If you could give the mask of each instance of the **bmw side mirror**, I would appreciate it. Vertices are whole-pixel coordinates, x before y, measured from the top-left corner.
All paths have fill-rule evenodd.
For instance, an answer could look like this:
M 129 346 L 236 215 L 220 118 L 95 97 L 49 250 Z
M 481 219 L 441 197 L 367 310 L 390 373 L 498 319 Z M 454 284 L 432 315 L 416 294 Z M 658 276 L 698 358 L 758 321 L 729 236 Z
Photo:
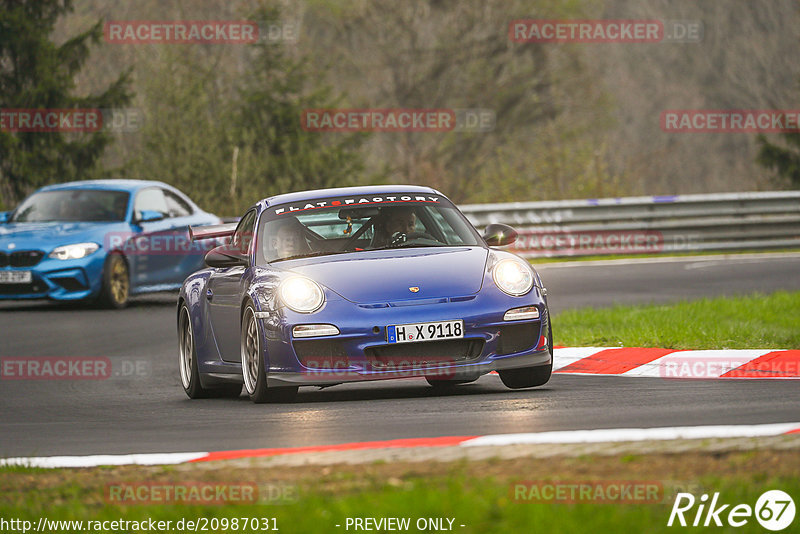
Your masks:
M 142 210 L 139 215 L 135 222 L 137 223 L 148 222 L 154 222 L 162 220 L 166 217 L 164 214 L 160 212 L 151 210 Z
M 487 226 L 482 237 L 488 246 L 503 246 L 512 244 L 516 241 L 518 234 L 515 229 L 508 225 L 497 223 L 492 223 Z
M 228 245 L 223 245 L 210 250 L 205 256 L 205 262 L 209 267 L 220 268 L 225 268 L 239 266 L 249 266 L 249 260 L 247 255 L 242 253 L 238 247 L 232 247 Z
M 0 224 L 4 224 L 9 221 L 10 216 L 10 212 L 6 211 L 2 212 L 0 212 Z

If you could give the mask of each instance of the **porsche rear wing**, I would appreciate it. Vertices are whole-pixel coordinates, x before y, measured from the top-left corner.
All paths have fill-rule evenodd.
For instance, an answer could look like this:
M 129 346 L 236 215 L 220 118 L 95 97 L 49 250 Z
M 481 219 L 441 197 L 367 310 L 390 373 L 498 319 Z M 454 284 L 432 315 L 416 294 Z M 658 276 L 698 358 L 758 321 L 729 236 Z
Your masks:
M 223 224 L 193 227 L 189 226 L 189 235 L 191 240 L 194 241 L 205 239 L 220 238 L 229 237 L 233 235 L 238 223 L 227 223 Z

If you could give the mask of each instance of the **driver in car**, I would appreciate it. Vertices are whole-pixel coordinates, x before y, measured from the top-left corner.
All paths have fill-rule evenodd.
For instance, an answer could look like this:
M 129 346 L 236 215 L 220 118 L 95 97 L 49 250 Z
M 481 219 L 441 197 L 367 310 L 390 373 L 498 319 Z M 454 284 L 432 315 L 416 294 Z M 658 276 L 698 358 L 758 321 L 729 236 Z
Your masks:
M 303 235 L 303 229 L 301 224 L 294 219 L 291 219 L 280 225 L 274 235 L 272 242 L 274 250 L 274 256 L 279 259 L 287 258 L 311 253 L 311 249 Z
M 384 208 L 375 224 L 375 239 L 372 245 L 377 247 L 390 245 L 397 234 L 409 235 L 415 232 L 417 218 L 413 208 L 407 207 L 392 207 L 390 208 Z
M 75 212 L 70 198 L 62 195 L 58 197 L 56 204 L 54 207 L 53 212 L 54 220 L 69 221 L 75 219 Z

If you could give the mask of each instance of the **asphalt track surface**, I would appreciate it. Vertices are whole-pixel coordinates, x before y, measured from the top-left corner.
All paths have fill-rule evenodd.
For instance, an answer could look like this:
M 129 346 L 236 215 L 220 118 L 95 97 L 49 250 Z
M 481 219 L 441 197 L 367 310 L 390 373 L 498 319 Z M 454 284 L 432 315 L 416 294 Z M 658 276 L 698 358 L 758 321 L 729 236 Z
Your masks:
M 771 423 L 800 421 L 800 386 L 793 380 L 669 380 L 650 378 L 555 375 L 545 387 L 521 391 L 507 390 L 493 374 L 446 394 L 436 394 L 422 378 L 336 386 L 328 389 L 302 388 L 295 403 L 254 405 L 244 396 L 236 400 L 189 400 L 180 388 L 173 293 L 137 298 L 128 309 L 116 312 L 38 302 L 0 304 L 0 357 L 39 356 L 109 357 L 113 375 L 105 381 L 26 381 L 0 380 L 0 456 L 30 456 L 209 451 L 275 447 L 291 447 L 418 437 L 461 436 L 577 429 Z M 800 289 L 800 255 L 708 259 L 691 258 L 664 263 L 545 265 L 539 269 L 548 288 L 552 312 L 583 306 L 607 306 L 614 303 L 661 302 L 679 299 Z

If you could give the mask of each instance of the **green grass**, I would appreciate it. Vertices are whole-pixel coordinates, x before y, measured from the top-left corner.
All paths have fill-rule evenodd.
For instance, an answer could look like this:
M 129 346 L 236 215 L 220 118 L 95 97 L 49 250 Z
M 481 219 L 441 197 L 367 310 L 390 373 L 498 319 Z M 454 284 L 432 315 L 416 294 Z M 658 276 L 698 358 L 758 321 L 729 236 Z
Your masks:
M 12 496 L 0 494 L 0 517 L 27 520 L 35 524 L 42 515 L 51 520 L 81 520 L 101 521 L 123 519 L 129 521 L 156 520 L 177 523 L 180 519 L 217 518 L 271 518 L 283 533 L 313 533 L 344 532 L 347 517 L 409 517 L 413 523 L 420 518 L 454 518 L 453 531 L 466 533 L 479 532 L 506 533 L 533 532 L 583 533 L 589 532 L 673 532 L 676 527 L 666 527 L 672 502 L 671 498 L 659 504 L 628 504 L 591 502 L 572 504 L 515 500 L 510 481 L 486 477 L 477 478 L 457 470 L 447 476 L 405 478 L 401 484 L 375 480 L 367 487 L 336 492 L 308 489 L 297 503 L 286 505 L 216 505 L 200 506 L 166 505 L 121 506 L 105 504 L 97 489 L 67 483 L 48 488 L 42 492 L 28 490 Z M 759 495 L 767 490 L 779 488 L 791 495 L 800 495 L 800 481 L 797 477 L 739 474 L 735 476 L 723 475 L 698 479 L 702 486 L 720 492 L 722 502 L 754 505 Z M 744 528 L 715 528 L 714 532 L 755 532 L 762 531 L 753 517 Z M 679 528 L 680 532 L 700 530 Z M 57 532 L 71 532 L 76 530 L 64 529 Z M 258 532 L 248 529 L 240 532 Z
M 777 292 L 769 295 L 756 294 L 742 297 L 725 297 L 659 305 L 616 306 L 605 309 L 583 309 L 566 311 L 556 315 L 553 320 L 554 339 L 557 346 L 605 346 L 656 347 L 680 349 L 736 349 L 757 348 L 800 349 L 800 292 Z

